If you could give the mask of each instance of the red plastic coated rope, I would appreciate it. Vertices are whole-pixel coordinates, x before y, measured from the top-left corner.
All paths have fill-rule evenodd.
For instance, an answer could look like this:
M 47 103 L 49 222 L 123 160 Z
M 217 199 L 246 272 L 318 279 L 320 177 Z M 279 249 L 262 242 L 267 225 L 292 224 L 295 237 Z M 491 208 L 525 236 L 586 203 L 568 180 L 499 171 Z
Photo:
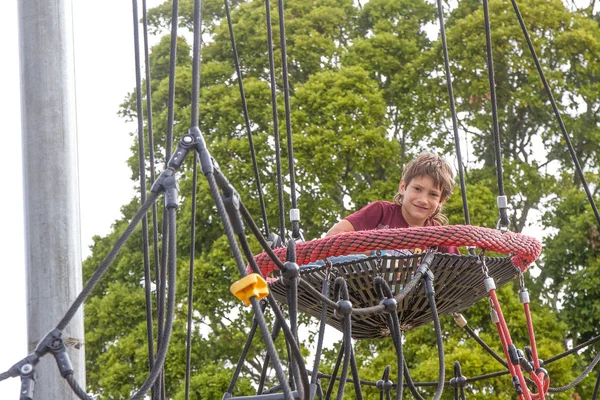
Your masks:
M 512 345 L 512 340 L 497 297 L 495 289 L 489 290 L 489 294 L 499 319 L 499 331 L 501 330 L 503 337 L 503 341 L 503 346 L 506 345 L 507 347 L 504 354 L 508 355 L 508 346 Z M 511 374 L 513 377 L 513 370 L 518 378 L 523 391 L 523 395 L 526 400 L 532 400 L 531 395 L 527 386 L 524 376 L 520 367 L 515 365 L 511 370 Z M 510 367 L 512 364 L 510 357 L 507 357 L 507 361 L 510 369 Z
M 542 249 L 541 243 L 537 239 L 524 235 L 511 232 L 502 232 L 496 229 L 485 228 L 468 225 L 452 225 L 450 226 L 418 227 L 403 229 L 387 229 L 349 232 L 306 242 L 298 243 L 296 247 L 297 264 L 302 265 L 334 256 L 344 255 L 384 249 L 403 249 L 426 248 L 434 246 L 473 246 L 495 252 L 515 255 L 512 259 L 513 264 L 523 272 L 537 259 Z M 264 276 L 268 276 L 276 267 L 265 252 L 254 257 Z M 275 254 L 281 259 L 285 258 L 286 248 L 279 248 L 274 250 Z

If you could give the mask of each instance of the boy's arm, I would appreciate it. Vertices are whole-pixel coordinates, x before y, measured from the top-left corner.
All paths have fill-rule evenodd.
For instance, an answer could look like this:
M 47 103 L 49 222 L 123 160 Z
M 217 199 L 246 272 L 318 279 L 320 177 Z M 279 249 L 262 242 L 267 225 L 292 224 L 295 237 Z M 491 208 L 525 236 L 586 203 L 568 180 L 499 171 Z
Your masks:
M 325 235 L 326 237 L 346 232 L 351 232 L 356 231 L 354 227 L 348 220 L 344 219 L 334 225 Z

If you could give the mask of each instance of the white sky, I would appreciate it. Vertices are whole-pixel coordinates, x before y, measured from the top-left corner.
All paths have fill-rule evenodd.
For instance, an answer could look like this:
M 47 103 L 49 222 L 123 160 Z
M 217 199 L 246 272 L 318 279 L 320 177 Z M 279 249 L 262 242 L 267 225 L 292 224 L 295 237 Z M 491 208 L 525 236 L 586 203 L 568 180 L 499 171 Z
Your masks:
M 127 124 L 116 115 L 119 105 L 135 83 L 133 48 L 132 2 L 119 0 L 107 0 L 100 2 L 73 0 L 77 108 L 80 174 L 82 251 L 83 257 L 88 256 L 92 235 L 109 233 L 112 222 L 120 216 L 120 207 L 131 199 L 133 192 L 129 171 L 125 163 L 128 156 L 131 139 L 127 133 L 137 128 L 132 124 Z M 3 259 L 2 276 L 0 280 L 0 341 L 3 345 L 0 354 L 0 373 L 27 355 L 26 336 L 26 309 L 21 164 L 18 31 L 17 1 L 0 1 L 0 53 L 2 57 L 3 84 L 0 102 L 3 131 L 3 194 L 0 198 L 3 228 L 0 232 L 0 253 Z M 16 399 L 19 395 L 19 378 L 12 378 L 0 383 L 0 399 Z M 151 0 L 149 6 L 158 5 L 159 1 Z

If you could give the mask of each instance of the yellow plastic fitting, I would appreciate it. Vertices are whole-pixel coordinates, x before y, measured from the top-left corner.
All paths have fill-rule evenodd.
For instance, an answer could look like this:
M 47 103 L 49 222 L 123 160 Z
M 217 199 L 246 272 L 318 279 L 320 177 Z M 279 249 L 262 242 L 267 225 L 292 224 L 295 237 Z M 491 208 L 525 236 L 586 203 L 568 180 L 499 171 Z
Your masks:
M 267 282 L 258 274 L 252 273 L 233 283 L 230 288 L 231 293 L 239 299 L 243 301 L 246 307 L 250 305 L 250 298 L 254 296 L 259 300 L 267 296 L 269 293 Z

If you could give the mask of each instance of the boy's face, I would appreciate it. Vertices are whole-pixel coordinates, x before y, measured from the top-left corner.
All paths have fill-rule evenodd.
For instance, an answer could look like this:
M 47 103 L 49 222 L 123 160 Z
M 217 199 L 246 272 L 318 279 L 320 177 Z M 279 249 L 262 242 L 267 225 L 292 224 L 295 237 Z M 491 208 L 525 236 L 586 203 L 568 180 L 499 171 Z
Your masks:
M 407 183 L 400 181 L 400 192 L 403 197 L 402 206 L 402 214 L 410 226 L 424 226 L 428 218 L 437 212 L 438 208 L 446 201 L 441 199 L 442 193 L 441 188 L 435 185 L 432 179 L 428 176 L 420 176 L 414 178 Z

